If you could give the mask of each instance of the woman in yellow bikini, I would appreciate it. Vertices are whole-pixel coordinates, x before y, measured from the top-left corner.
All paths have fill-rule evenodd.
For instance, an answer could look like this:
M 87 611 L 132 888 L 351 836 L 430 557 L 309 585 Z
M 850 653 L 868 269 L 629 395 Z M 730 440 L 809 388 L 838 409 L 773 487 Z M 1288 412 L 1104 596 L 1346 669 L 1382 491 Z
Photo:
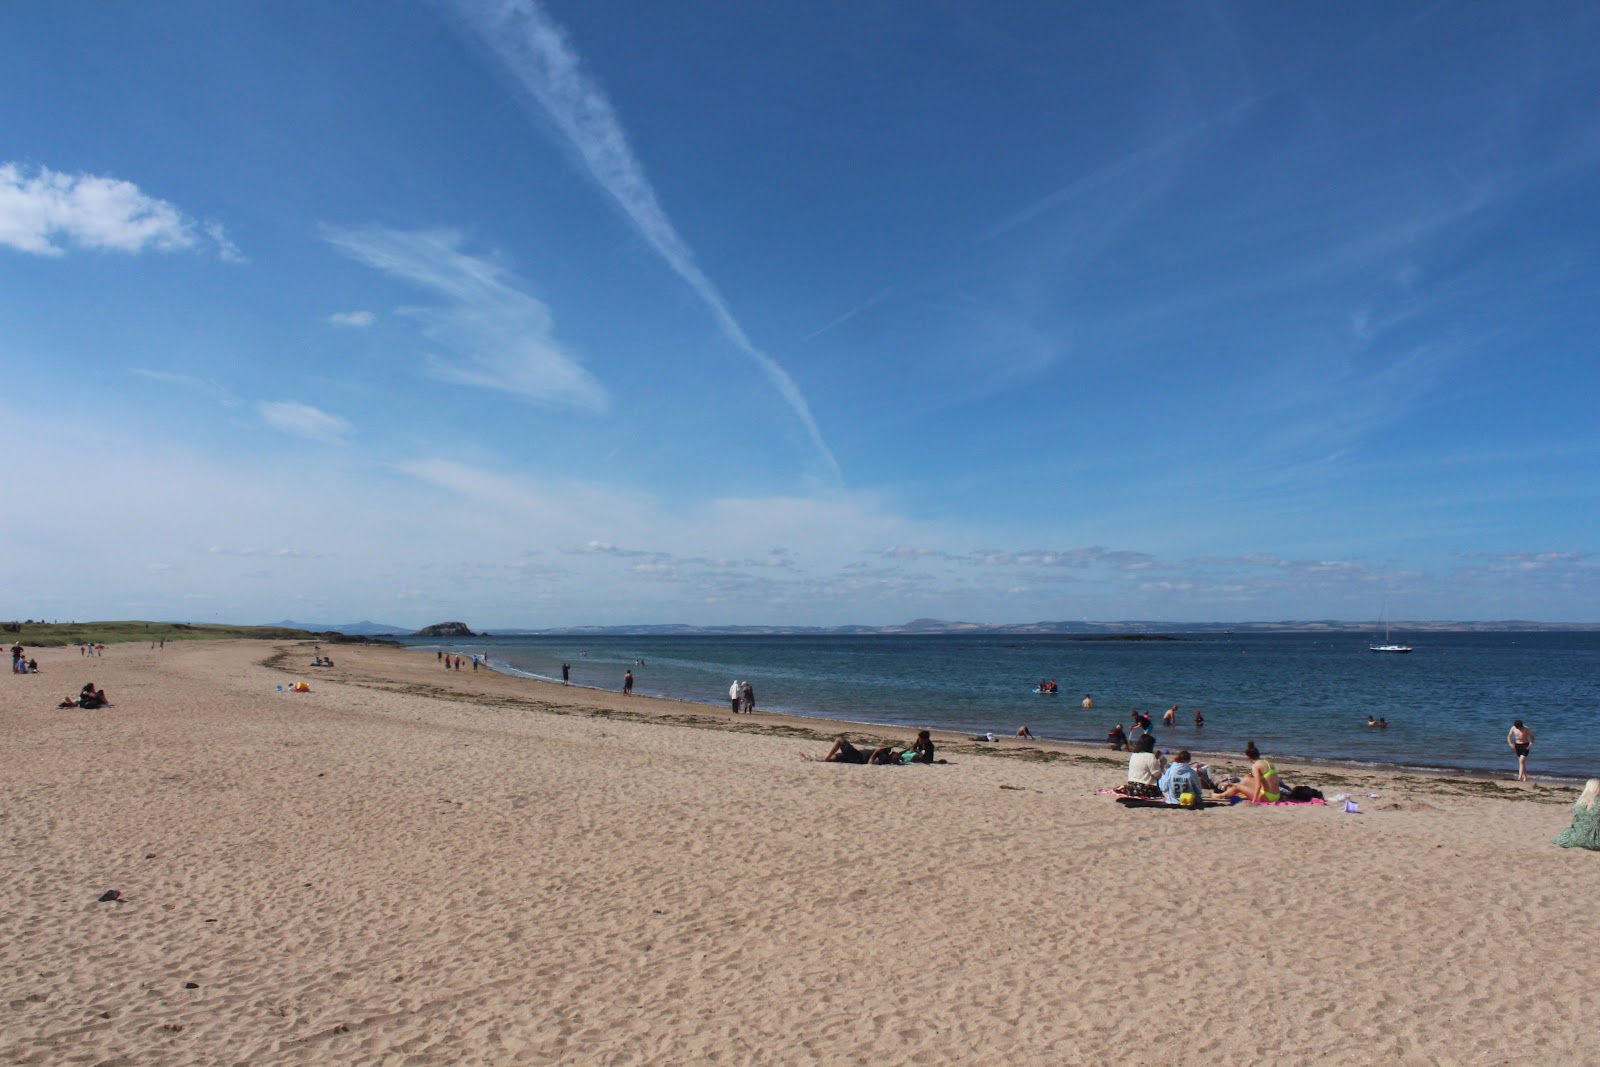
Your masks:
M 1276 803 L 1282 799 L 1284 790 L 1279 774 L 1270 762 L 1262 757 L 1252 742 L 1247 747 L 1245 755 L 1253 760 L 1250 772 L 1244 779 L 1223 791 L 1218 798 L 1224 800 L 1234 797 L 1241 797 L 1253 803 Z

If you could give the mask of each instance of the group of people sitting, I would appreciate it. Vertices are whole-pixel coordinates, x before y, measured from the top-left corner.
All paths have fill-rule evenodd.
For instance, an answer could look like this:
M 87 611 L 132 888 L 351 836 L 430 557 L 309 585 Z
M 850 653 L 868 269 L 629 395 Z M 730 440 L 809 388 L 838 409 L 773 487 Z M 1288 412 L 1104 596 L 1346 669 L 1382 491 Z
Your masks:
M 83 686 L 77 698 L 70 697 L 63 700 L 57 707 L 64 708 L 100 709 L 113 706 L 107 697 L 104 690 L 96 688 L 95 684 L 91 681 Z
M 13 674 L 35 674 L 40 673 L 36 660 L 29 658 L 19 658 L 13 658 L 12 667 Z
M 826 756 L 818 757 L 802 754 L 800 758 L 812 761 L 870 765 L 931 764 L 945 764 L 947 760 L 936 758 L 935 749 L 929 730 L 924 729 L 919 731 L 909 747 L 901 748 L 890 745 L 878 746 L 869 750 L 853 745 L 842 733 L 834 742 Z
M 1221 802 L 1277 803 L 1286 800 L 1310 800 L 1321 796 L 1320 792 L 1305 786 L 1290 788 L 1270 761 L 1264 758 L 1252 741 L 1246 744 L 1245 755 L 1252 763 L 1244 777 L 1217 776 L 1208 765 L 1193 762 L 1187 750 L 1181 750 L 1170 764 L 1155 749 L 1154 738 L 1146 733 L 1138 742 L 1128 764 L 1128 782 L 1114 791 L 1120 796 L 1138 799 L 1158 799 L 1170 804 L 1191 807 L 1200 806 L 1207 790 L 1215 795 L 1210 799 Z
M 330 657 L 327 657 L 319 653 L 314 658 L 310 665 L 316 667 L 333 667 L 334 664 Z

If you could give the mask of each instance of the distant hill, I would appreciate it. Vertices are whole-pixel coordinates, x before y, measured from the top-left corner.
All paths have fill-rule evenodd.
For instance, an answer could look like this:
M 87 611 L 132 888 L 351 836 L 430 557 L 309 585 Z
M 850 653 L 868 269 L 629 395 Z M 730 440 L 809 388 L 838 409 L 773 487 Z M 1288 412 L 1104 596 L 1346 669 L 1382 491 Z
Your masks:
M 400 627 L 363 620 L 359 622 L 340 624 L 305 623 L 285 620 L 271 625 L 287 628 L 306 630 L 312 632 L 337 632 L 346 634 L 371 636 L 380 635 L 408 635 L 412 633 L 411 628 Z

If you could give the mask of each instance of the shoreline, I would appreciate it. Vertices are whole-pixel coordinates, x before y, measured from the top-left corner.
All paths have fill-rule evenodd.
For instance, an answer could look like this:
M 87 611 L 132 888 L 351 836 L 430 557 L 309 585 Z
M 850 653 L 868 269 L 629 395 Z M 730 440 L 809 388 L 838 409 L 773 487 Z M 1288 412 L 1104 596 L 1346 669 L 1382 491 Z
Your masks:
M 664 710 L 660 714 L 694 712 L 704 717 L 703 728 L 742 730 L 767 722 L 787 729 L 810 729 L 818 740 L 829 740 L 842 734 L 860 734 L 878 743 L 906 742 L 902 735 L 916 729 L 905 725 L 800 713 L 757 711 L 754 715 L 733 717 L 722 704 L 640 692 L 622 699 L 620 690 L 563 682 L 511 668 L 496 667 L 492 662 L 476 672 L 464 668 L 462 676 L 485 673 L 533 687 L 609 696 L 646 708 L 658 703 Z M 1528 783 L 1517 782 L 1512 772 L 1393 763 L 1373 763 L 1322 757 L 1286 756 L 1270 752 L 1275 762 L 1290 771 L 1340 781 L 1353 777 L 1368 780 L 1403 778 L 1461 783 L 1464 788 L 1494 783 L 1513 796 L 1543 785 L 1551 789 L 1580 790 L 1586 778 L 1534 773 Z M 1125 765 L 1129 752 L 1115 752 L 1104 744 L 1047 738 L 1024 739 L 997 733 L 995 742 L 979 741 L 962 732 L 930 727 L 931 735 L 940 748 L 956 752 L 1025 759 L 1057 757 Z M 1168 743 L 1161 746 L 1173 752 L 1186 747 L 1199 760 L 1220 763 L 1242 763 L 1243 753 Z M 388 645 L 408 655 L 433 650 L 436 646 Z M 1044 756 L 1029 757 L 1030 748 Z

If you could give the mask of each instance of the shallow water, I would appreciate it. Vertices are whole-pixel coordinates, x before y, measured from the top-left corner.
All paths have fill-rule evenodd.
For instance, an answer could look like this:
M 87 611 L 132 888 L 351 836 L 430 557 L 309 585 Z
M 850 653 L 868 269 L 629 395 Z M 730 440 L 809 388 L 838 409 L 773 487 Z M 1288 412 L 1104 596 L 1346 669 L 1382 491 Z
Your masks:
M 562 660 L 573 664 L 573 684 L 616 689 L 631 665 L 637 692 L 724 706 L 730 681 L 751 679 L 761 710 L 974 733 L 1012 734 L 1024 722 L 1041 737 L 1098 742 L 1135 707 L 1151 714 L 1162 747 L 1234 752 L 1250 740 L 1271 755 L 1456 769 L 1514 771 L 1515 759 L 1503 739 L 1513 719 L 1520 718 L 1537 733 L 1529 772 L 1568 777 L 1600 776 L 1600 633 L 1451 633 L 1403 636 L 1417 650 L 1409 656 L 1368 653 L 1365 635 L 1197 635 L 1163 642 L 1083 641 L 1054 636 L 877 636 L 497 637 L 443 646 L 463 654 L 487 651 L 495 668 L 559 681 Z M 1031 690 L 1042 677 L 1059 680 L 1060 696 L 1039 696 Z M 1178 729 L 1162 729 L 1161 713 L 1178 703 Z M 1388 718 L 1386 731 L 1365 728 L 1368 714 Z M 1204 712 L 1205 729 L 1194 729 L 1194 710 Z M 1092 694 L 1095 708 L 1081 709 L 1083 695 Z

